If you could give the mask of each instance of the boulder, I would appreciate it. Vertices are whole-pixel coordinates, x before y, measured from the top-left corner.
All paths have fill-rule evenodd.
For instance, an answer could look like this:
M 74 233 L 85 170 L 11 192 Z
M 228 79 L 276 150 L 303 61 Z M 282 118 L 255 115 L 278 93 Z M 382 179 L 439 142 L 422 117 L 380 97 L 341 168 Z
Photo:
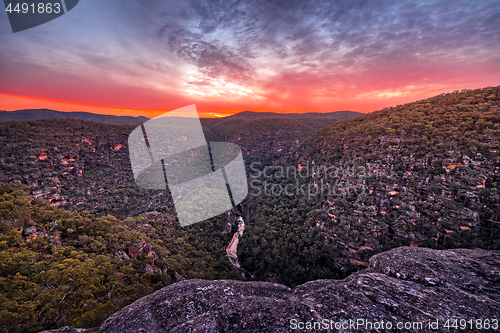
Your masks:
M 32 227 L 24 227 L 22 232 L 22 236 L 27 237 L 31 235 L 36 233 L 36 227 L 34 226 L 30 226 Z
M 422 331 L 436 332 L 447 331 L 444 327 L 446 320 L 455 318 L 475 319 L 500 318 L 500 252 L 462 249 L 441 251 L 424 248 L 403 247 L 373 256 L 370 260 L 369 267 L 342 280 L 325 280 L 313 281 L 292 289 L 280 284 L 261 282 L 186 280 L 171 285 L 151 295 L 142 298 L 108 318 L 100 328 L 100 332 L 110 333 L 147 332 L 151 333 L 168 332 L 294 332 L 294 325 L 321 323 L 328 323 L 334 331 L 336 323 L 364 320 L 364 324 L 373 323 L 422 322 Z M 437 321 L 438 329 L 430 328 Z

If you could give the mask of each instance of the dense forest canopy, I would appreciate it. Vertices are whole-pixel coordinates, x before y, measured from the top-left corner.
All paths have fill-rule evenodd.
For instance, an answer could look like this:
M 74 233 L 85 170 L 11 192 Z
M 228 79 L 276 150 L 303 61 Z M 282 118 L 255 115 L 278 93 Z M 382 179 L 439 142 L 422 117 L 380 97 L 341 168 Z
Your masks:
M 174 216 L 168 213 L 151 212 L 121 220 L 111 215 L 98 217 L 85 211 L 74 213 L 52 206 L 45 199 L 34 199 L 23 190 L 1 185 L 0 193 L 0 321 L 6 332 L 33 332 L 68 325 L 79 327 L 93 327 L 98 325 L 111 314 L 139 298 L 181 279 L 199 278 L 210 279 L 240 279 L 240 275 L 232 270 L 225 256 L 224 246 L 230 237 L 224 226 L 208 221 L 189 228 L 180 228 Z

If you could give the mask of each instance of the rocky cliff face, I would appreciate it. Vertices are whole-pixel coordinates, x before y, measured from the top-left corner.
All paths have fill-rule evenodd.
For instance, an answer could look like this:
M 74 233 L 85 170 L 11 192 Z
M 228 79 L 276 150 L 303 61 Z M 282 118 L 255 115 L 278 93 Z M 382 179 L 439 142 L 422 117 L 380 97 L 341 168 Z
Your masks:
M 486 325 L 486 318 L 491 328 L 500 317 L 500 252 L 492 251 L 460 249 L 439 251 L 425 248 L 400 247 L 374 256 L 370 259 L 369 267 L 342 280 L 321 280 L 309 282 L 292 289 L 282 285 L 262 282 L 188 280 L 173 284 L 139 300 L 108 318 L 100 328 L 81 332 L 131 333 L 146 332 L 295 332 L 297 328 L 312 328 L 308 331 L 325 331 L 358 332 L 385 332 L 390 322 L 393 331 L 444 332 L 457 331 L 452 326 L 445 328 L 448 319 L 451 326 L 455 319 L 466 319 L 466 331 L 480 331 L 478 324 Z M 74 329 L 66 328 L 55 332 L 78 332 Z M 398 324 L 414 326 L 402 327 L 396 330 Z

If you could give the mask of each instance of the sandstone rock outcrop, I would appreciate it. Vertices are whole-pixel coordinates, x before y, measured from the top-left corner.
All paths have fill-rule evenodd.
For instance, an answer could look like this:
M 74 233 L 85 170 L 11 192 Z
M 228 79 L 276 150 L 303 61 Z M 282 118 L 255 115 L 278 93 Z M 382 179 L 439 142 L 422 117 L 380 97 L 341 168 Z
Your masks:
M 422 322 L 422 329 L 402 329 L 398 331 L 433 332 L 452 332 L 444 327 L 448 319 L 485 320 L 500 319 L 500 252 L 462 249 L 440 251 L 424 248 L 401 247 L 374 256 L 370 259 L 369 267 L 342 280 L 321 280 L 309 282 L 292 289 L 279 284 L 260 282 L 189 280 L 178 282 L 140 299 L 111 316 L 103 324 L 98 331 L 103 333 L 172 332 L 297 332 L 291 328 L 322 323 L 321 329 L 316 328 L 308 331 L 326 331 L 324 322 L 328 324 L 332 331 L 349 332 L 386 332 L 386 328 L 370 329 L 360 325 L 353 331 L 350 321 L 365 320 L 364 324 L 372 323 L 391 322 L 394 331 L 396 323 Z M 438 324 L 437 329 L 429 328 L 429 322 Z M 481 331 L 474 329 L 467 331 Z

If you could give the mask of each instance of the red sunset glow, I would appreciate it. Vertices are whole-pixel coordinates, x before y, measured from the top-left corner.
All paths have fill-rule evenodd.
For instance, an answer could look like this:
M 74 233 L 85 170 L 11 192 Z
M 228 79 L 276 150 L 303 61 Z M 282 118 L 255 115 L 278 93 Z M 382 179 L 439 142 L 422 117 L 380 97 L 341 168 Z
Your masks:
M 403 2 L 397 5 L 333 4 L 329 2 L 316 2 L 298 10 L 269 8 L 273 15 L 249 3 L 243 3 L 239 9 L 249 13 L 236 21 L 232 18 L 239 13 L 221 9 L 198 7 L 185 18 L 176 17 L 189 5 L 182 4 L 166 9 L 160 4 L 112 3 L 82 3 L 69 14 L 39 27 L 13 34 L 6 19 L 1 21 L 2 56 L 0 62 L 0 109 L 7 110 L 44 108 L 65 111 L 84 111 L 105 114 L 153 117 L 161 113 L 195 103 L 201 116 L 210 117 L 230 115 L 244 110 L 282 112 L 326 112 L 349 110 L 365 113 L 447 92 L 498 85 L 500 74 L 498 28 L 493 17 L 495 1 L 472 5 L 465 2 L 415 5 Z M 217 17 L 215 21 L 206 16 L 207 10 Z M 164 10 L 163 16 L 154 13 Z

